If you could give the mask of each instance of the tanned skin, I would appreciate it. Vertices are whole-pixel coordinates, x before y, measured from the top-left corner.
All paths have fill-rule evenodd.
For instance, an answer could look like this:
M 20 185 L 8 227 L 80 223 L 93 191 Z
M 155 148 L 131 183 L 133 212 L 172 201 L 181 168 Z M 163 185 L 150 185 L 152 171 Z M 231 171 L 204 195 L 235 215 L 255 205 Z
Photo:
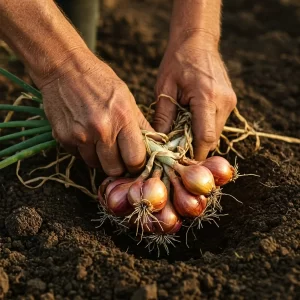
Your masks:
M 136 174 L 144 167 L 146 152 L 140 129 L 155 130 L 167 133 L 176 115 L 176 108 L 168 99 L 162 98 L 157 105 L 153 129 L 140 112 L 127 86 L 110 67 L 98 58 L 89 50 L 80 36 L 52 0 L 0 0 L 0 36 L 17 54 L 24 62 L 33 81 L 42 92 L 46 115 L 52 126 L 54 138 L 58 140 L 66 150 L 75 155 L 80 155 L 89 166 L 94 167 L 102 166 L 105 172 L 111 176 L 119 176 L 126 170 Z M 220 37 L 220 20 L 221 0 L 174 0 L 168 45 L 159 70 L 155 94 L 166 94 L 171 96 L 183 105 L 189 105 L 193 116 L 193 125 L 195 153 L 196 159 L 201 160 L 205 159 L 209 151 L 215 147 L 223 127 L 230 113 L 236 104 L 236 97 L 233 91 L 218 49 Z

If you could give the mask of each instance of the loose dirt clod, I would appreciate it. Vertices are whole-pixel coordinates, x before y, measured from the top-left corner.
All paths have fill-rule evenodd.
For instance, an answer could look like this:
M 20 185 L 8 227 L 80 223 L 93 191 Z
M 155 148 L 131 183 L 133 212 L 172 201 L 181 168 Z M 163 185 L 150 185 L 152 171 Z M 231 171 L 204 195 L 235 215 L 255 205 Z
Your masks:
M 267 254 L 269 255 L 273 253 L 278 247 L 277 243 L 276 242 L 273 238 L 265 238 L 267 239 L 262 239 L 260 242 L 260 246 L 263 251 Z
M 40 296 L 40 299 L 43 300 L 55 300 L 55 298 L 53 294 L 54 293 L 49 293 L 51 292 L 43 294 Z
M 38 214 L 34 208 L 30 208 L 25 206 L 22 206 L 11 213 L 5 220 L 5 225 L 7 230 L 11 236 L 32 236 L 37 234 L 41 226 L 42 222 L 42 217 Z
M 156 300 L 157 298 L 157 286 L 155 282 L 154 284 L 150 284 L 148 285 L 142 286 L 135 292 L 131 298 L 131 300 Z
M 7 274 L 1 266 L 0 269 L 0 299 L 3 299 L 5 294 L 8 292 L 9 288 L 9 279 Z
M 47 286 L 45 282 L 44 282 L 39 278 L 35 278 L 30 280 L 27 282 L 27 290 L 30 292 L 43 292 L 45 291 Z

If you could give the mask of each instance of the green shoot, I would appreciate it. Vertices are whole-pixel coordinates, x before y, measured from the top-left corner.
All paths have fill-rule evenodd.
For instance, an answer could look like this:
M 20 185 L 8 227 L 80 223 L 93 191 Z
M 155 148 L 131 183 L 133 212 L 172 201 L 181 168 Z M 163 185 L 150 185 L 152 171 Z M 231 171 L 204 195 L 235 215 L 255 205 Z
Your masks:
M 1 74 L 10 80 L 24 89 L 36 97 L 35 100 L 41 103 L 42 103 L 42 94 L 36 89 L 19 78 L 6 70 L 2 68 L 0 68 L 0 74 Z
M 56 146 L 57 144 L 58 143 L 54 140 L 46 142 L 45 142 L 41 144 L 37 145 L 34 146 L 24 150 L 12 156 L 7 158 L 2 161 L 0 161 L 0 169 L 2 169 L 21 160 L 28 158 L 41 152 L 42 151 L 47 150 Z
M 35 128 L 21 131 L 3 136 L 0 137 L 0 142 L 6 141 L 23 137 L 28 136 L 30 136 L 47 132 L 51 131 L 51 126 L 49 125 L 38 128 Z
M 40 127 L 48 125 L 50 125 L 49 121 L 47 120 L 27 120 L 23 121 L 13 121 L 0 123 L 0 128 L 14 128 L 18 127 L 31 128 Z
M 43 109 L 34 107 L 26 106 L 21 106 L 4 104 L 0 104 L 0 110 L 5 110 L 17 112 L 28 113 L 33 115 L 37 115 L 40 116 L 45 117 L 45 113 Z
M 47 132 L 42 134 L 31 138 L 9 147 L 0 151 L 0 158 L 8 156 L 17 152 L 42 143 L 51 140 L 53 140 L 52 134 L 51 132 Z

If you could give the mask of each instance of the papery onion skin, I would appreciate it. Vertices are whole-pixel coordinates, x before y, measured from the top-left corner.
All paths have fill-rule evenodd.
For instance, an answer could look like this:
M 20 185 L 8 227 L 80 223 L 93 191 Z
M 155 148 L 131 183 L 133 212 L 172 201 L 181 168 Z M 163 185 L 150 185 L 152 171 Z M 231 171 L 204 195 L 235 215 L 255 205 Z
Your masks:
M 111 191 L 117 186 L 121 184 L 133 183 L 135 179 L 136 178 L 127 178 L 123 177 L 125 178 L 119 178 L 109 184 L 106 189 L 105 193 L 106 197 L 108 197 Z
M 132 183 L 129 183 L 125 184 L 121 184 L 116 186 L 110 193 L 106 200 L 106 205 L 108 210 L 114 215 L 118 217 L 123 217 L 128 215 L 133 212 L 133 209 L 129 202 L 128 203 L 127 197 L 128 191 Z
M 142 189 L 142 193 L 143 199 L 145 199 L 149 201 L 153 207 L 153 212 L 158 211 L 159 211 L 164 208 L 167 202 L 167 198 L 168 194 L 167 189 L 163 182 L 158 178 L 149 178 L 149 179 L 145 181 L 143 186 Z
M 197 195 L 203 195 L 208 196 L 214 191 L 216 187 L 213 176 L 210 170 L 200 164 L 185 166 L 181 165 L 178 163 L 174 165 L 174 168 L 181 176 L 182 181 L 186 189 L 191 193 Z
M 141 192 L 143 185 L 143 181 L 135 181 L 131 186 L 128 192 L 128 202 L 134 207 L 139 204 L 141 203 Z
M 137 205 L 142 203 L 142 201 L 149 204 L 149 209 L 153 212 L 161 210 L 166 204 L 167 200 L 167 190 L 163 182 L 158 178 L 150 178 L 143 182 L 139 181 L 134 183 L 130 188 L 128 194 L 128 201 L 133 207 Z
M 172 234 L 176 233 L 181 229 L 182 225 L 182 221 L 180 218 L 169 232 L 168 230 L 168 234 Z
M 104 206 L 105 204 L 105 193 L 108 185 L 113 182 L 118 178 L 114 177 L 107 177 L 101 184 L 98 189 L 98 199 L 101 205 Z
M 156 219 L 153 223 L 155 230 L 156 233 L 171 233 L 174 229 L 175 226 L 179 227 L 177 231 L 180 229 L 181 225 L 180 226 L 177 224 L 182 224 L 181 219 L 179 215 L 175 209 L 171 201 L 170 202 L 169 198 L 165 206 L 162 210 L 157 213 L 153 213 Z
M 215 182 L 216 186 L 222 186 L 232 181 L 236 173 L 235 169 L 225 158 L 218 156 L 214 156 L 207 158 L 205 161 L 201 162 L 201 165 L 204 166 L 210 170 L 213 175 Z
M 173 204 L 177 212 L 183 217 L 193 218 L 196 217 L 200 216 L 205 209 L 207 204 L 208 199 L 203 195 L 195 195 L 186 190 L 186 189 L 178 177 L 173 177 L 171 181 L 174 187 L 174 189 Z

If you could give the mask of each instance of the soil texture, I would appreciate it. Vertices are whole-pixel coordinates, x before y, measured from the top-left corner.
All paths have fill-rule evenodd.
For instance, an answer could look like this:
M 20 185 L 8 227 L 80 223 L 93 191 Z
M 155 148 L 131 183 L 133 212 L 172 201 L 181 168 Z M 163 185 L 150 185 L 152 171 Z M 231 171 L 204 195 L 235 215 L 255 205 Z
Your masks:
M 189 234 L 187 249 L 184 235 L 168 256 L 163 251 L 159 257 L 125 235 L 117 235 L 109 224 L 96 230 L 97 223 L 90 220 L 97 218 L 97 205 L 80 192 L 56 183 L 48 183 L 36 190 L 27 189 L 16 179 L 15 165 L 0 171 L 0 299 L 104 299 L 276 299 L 300 299 L 300 146 L 262 138 L 261 149 L 254 154 L 255 139 L 250 138 L 237 147 L 247 158 L 238 160 L 241 173 L 255 173 L 261 177 L 242 177 L 235 183 L 229 184 L 224 191 L 233 195 L 240 200 L 241 204 L 226 196 L 221 200 L 226 216 L 221 217 L 218 225 L 205 223 L 203 228 L 195 233 L 197 239 Z M 289 0 L 227 0 L 224 1 L 221 51 L 238 98 L 238 107 L 242 115 L 263 131 L 300 138 L 300 2 Z M 167 43 L 168 27 L 172 1 L 139 1 L 117 1 L 117 7 L 105 10 L 99 23 L 98 50 L 100 56 L 112 66 L 120 77 L 128 84 L 139 103 L 148 104 L 154 100 L 154 88 L 158 67 Z M 29 82 L 29 78 L 22 64 L 15 58 L 5 59 L 6 51 L 0 50 L 0 64 Z M 0 77 L 0 102 L 12 103 L 22 90 Z M 32 158 L 22 163 L 22 176 L 34 168 L 48 163 L 55 157 L 50 153 L 47 157 L 41 156 Z M 79 164 L 74 170 L 74 175 L 85 184 L 84 166 Z M 234 163 L 234 154 L 226 157 Z

